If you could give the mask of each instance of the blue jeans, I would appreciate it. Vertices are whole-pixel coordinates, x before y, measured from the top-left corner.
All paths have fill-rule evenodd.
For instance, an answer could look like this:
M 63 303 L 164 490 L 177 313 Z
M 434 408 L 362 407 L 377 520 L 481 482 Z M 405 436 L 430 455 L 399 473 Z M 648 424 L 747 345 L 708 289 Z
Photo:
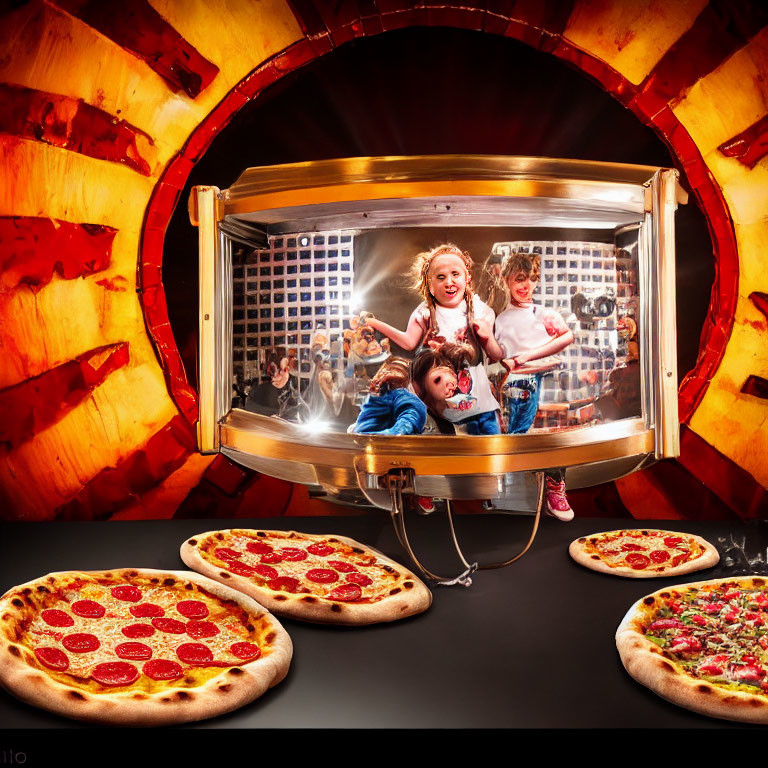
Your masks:
M 493 435 L 500 434 L 499 420 L 497 414 L 499 413 L 495 410 L 469 417 L 456 423 L 465 426 L 468 435 Z
M 509 381 L 505 382 L 502 395 L 504 414 L 507 427 L 505 431 L 509 434 L 523 434 L 528 432 L 534 422 L 538 407 L 541 386 L 542 374 L 538 374 L 515 378 L 512 373 Z

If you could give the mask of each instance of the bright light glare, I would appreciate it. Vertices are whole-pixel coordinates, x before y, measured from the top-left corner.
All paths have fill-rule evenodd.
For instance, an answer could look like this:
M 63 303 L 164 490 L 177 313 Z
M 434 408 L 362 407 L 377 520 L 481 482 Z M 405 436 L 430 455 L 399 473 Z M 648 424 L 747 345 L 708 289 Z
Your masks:
M 303 422 L 298 425 L 301 430 L 310 433 L 320 433 L 330 431 L 331 423 L 328 421 L 311 417 L 308 421 Z

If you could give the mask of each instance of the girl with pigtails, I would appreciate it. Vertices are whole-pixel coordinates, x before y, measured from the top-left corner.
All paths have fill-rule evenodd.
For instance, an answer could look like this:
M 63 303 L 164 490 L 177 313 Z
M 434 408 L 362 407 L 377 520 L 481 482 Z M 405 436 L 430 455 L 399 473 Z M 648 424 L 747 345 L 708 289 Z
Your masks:
M 443 244 L 417 256 L 413 267 L 414 287 L 424 299 L 411 315 L 404 332 L 365 313 L 360 319 L 407 351 L 426 346 L 437 350 L 447 343 L 469 344 L 472 351 L 471 359 L 459 375 L 457 394 L 446 403 L 446 407 L 440 415 L 468 434 L 499 434 L 499 405 L 494 396 L 482 360 L 482 351 L 493 341 L 494 313 L 472 290 L 472 260 L 468 253 L 453 244 Z

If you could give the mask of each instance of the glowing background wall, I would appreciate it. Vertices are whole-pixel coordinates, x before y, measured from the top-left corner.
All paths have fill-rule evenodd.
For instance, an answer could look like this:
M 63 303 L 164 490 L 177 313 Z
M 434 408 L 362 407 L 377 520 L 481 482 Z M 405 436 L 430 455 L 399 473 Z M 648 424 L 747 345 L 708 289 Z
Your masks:
M 262 502 L 251 515 L 331 511 L 284 482 L 254 477 L 223 461 L 194 453 L 195 392 L 187 380 L 168 318 L 162 272 L 164 237 L 173 209 L 190 171 L 217 134 L 242 107 L 283 76 L 352 39 L 418 26 L 460 28 L 513 38 L 574 65 L 626 106 L 668 144 L 707 219 L 715 249 L 716 277 L 696 367 L 679 387 L 684 450 L 676 468 L 662 467 L 617 482 L 621 502 L 637 517 L 698 515 L 695 507 L 678 504 L 681 476 L 697 481 L 730 513 L 744 517 L 764 514 L 768 481 L 768 279 L 765 275 L 768 103 L 768 15 L 759 3 L 686 1 L 669 4 L 650 0 L 462 3 L 412 3 L 384 0 L 337 3 L 226 0 L 129 0 L 116 4 L 84 0 L 30 0 L 5 13 L 0 41 L 0 324 L 0 505 L 5 519 L 172 516 L 191 495 L 232 500 L 221 512 L 245 509 L 250 494 Z

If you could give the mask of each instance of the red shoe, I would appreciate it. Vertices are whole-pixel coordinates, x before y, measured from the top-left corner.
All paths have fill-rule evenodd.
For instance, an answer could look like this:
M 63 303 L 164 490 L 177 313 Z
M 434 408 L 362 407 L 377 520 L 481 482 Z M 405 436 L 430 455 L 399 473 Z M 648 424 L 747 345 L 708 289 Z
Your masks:
M 546 486 L 546 513 L 551 516 L 565 522 L 571 521 L 574 517 L 574 513 L 570 506 L 565 493 L 565 482 L 556 482 L 548 476 L 545 478 Z
M 435 510 L 434 500 L 430 497 L 426 497 L 418 496 L 416 498 L 417 512 L 420 514 L 427 515 L 433 513 Z

